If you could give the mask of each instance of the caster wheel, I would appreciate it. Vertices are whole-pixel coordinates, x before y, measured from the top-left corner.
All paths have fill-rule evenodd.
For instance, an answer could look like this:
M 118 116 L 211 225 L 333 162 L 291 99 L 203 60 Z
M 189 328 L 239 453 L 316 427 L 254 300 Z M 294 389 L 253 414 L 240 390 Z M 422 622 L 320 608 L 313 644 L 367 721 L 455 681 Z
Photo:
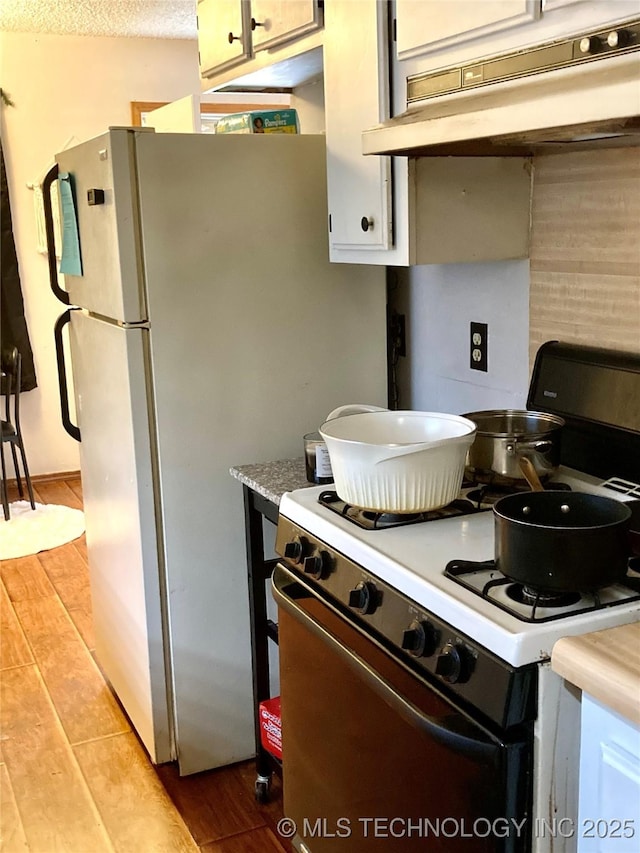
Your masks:
M 257 780 L 255 784 L 255 798 L 258 803 L 265 803 L 269 801 L 269 796 L 270 782 L 262 780 Z

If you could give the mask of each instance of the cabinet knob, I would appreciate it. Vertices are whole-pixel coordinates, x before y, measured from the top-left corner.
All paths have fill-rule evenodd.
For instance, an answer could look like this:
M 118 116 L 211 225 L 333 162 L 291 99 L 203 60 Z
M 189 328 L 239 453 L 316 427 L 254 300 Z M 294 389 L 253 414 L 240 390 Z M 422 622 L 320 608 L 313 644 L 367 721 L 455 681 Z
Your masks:
M 232 32 L 228 32 L 228 40 L 229 44 L 234 44 L 232 43 L 236 40 L 241 40 L 241 35 L 239 36 L 234 36 Z
M 367 232 L 370 228 L 373 229 L 374 225 L 374 219 L 371 217 L 365 217 L 367 216 L 361 218 L 361 227 L 364 232 Z
M 266 23 L 262 22 L 257 22 L 252 16 L 251 21 L 251 30 L 254 32 L 257 27 L 264 27 Z

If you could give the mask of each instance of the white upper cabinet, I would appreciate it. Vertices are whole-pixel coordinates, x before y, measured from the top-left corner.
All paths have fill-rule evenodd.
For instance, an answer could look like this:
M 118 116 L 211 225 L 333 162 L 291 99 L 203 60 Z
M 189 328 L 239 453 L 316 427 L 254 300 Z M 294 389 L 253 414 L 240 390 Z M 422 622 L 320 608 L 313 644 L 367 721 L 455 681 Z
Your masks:
M 437 2 L 425 2 L 421 0 L 396 0 L 397 28 L 397 57 L 403 59 L 492 34 L 499 31 L 527 24 L 540 16 L 541 0 L 456 0 L 441 0 Z
M 407 157 L 367 156 L 362 155 L 362 130 L 389 117 L 389 52 L 387 3 L 381 0 L 332 0 L 326 4 L 324 67 L 330 260 L 340 262 L 403 266 L 414 264 L 485 261 L 527 257 L 528 251 L 531 175 L 529 163 L 521 158 L 459 158 L 445 157 L 412 159 Z
M 219 71 L 237 66 L 250 56 L 249 19 L 249 4 L 244 0 L 199 0 L 197 8 L 199 57 L 201 73 L 203 76 L 215 69 Z
M 332 261 L 371 263 L 378 257 L 381 263 L 389 262 L 388 251 L 392 245 L 391 163 L 389 157 L 364 157 L 362 153 L 361 130 L 388 117 L 388 42 L 386 5 L 372 0 L 354 3 L 350 0 L 333 0 L 326 4 L 325 21 L 324 71 L 330 256 Z
M 288 60 L 300 53 L 320 47 L 322 43 L 318 33 L 323 27 L 323 15 L 320 0 L 198 0 L 198 34 L 201 78 L 213 79 L 222 84 L 232 81 L 239 76 L 272 66 L 281 61 Z M 264 82 L 257 85 L 284 86 L 290 85 L 283 79 Z
M 304 35 L 322 26 L 322 14 L 318 0 L 251 0 L 251 10 L 250 25 L 253 51 L 257 52 L 261 50 L 270 49 L 290 40 Z
M 632 19 L 640 16 L 640 0 L 428 0 L 395 0 L 396 36 L 396 56 L 405 75 L 428 72 L 507 53 L 551 41 L 575 36 Z

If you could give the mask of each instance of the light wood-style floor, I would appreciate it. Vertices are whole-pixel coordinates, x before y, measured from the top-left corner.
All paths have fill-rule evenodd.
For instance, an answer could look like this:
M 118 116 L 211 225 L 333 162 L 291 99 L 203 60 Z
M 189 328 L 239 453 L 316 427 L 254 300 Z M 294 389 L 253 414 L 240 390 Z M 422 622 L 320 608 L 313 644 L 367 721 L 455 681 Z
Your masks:
M 0 561 L 0 679 L 2 689 L 0 711 L 0 850 L 11 853 L 19 851 L 81 853 L 148 853 L 202 851 L 213 853 L 290 853 L 292 847 L 277 835 L 276 822 L 282 816 L 280 783 L 274 779 L 272 802 L 258 806 L 253 797 L 255 774 L 253 761 L 180 779 L 174 764 L 153 768 L 92 655 L 93 637 L 85 536 L 69 544 L 29 557 Z M 34 484 L 37 501 L 83 508 L 80 478 L 70 477 L 64 480 L 43 480 Z

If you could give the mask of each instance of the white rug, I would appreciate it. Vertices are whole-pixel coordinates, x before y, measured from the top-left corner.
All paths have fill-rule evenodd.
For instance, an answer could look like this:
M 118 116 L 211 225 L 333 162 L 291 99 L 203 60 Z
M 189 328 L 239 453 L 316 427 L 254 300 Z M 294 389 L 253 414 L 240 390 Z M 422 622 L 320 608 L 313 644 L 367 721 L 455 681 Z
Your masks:
M 29 501 L 17 501 L 9 505 L 10 519 L 6 522 L 0 506 L 0 559 L 9 559 L 30 555 L 59 546 L 79 537 L 85 531 L 84 512 L 61 505 L 48 504 L 44 505 L 36 503 L 36 509 L 32 510 Z

